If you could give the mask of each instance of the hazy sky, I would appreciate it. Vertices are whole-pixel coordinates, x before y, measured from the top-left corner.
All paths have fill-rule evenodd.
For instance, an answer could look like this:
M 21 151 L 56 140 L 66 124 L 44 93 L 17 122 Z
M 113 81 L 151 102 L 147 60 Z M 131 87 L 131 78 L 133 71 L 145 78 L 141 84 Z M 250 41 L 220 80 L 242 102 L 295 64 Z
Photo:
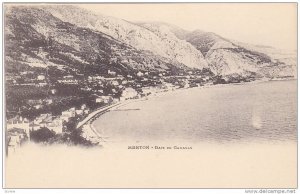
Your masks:
M 297 43 L 297 7 L 296 3 L 200 3 L 178 4 L 174 3 L 172 4 L 94 4 L 78 5 L 94 12 L 116 17 L 131 21 L 161 21 L 174 24 L 187 30 L 191 30 L 200 29 L 200 30 L 214 32 L 227 38 L 249 43 L 272 46 L 285 49 L 296 49 Z

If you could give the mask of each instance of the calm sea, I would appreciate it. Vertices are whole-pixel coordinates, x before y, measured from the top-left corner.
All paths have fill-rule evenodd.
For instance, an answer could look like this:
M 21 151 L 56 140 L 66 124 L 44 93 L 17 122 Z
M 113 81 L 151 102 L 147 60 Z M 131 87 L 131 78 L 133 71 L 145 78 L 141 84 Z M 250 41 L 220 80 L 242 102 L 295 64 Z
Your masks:
M 254 83 L 239 85 L 220 85 L 208 88 L 196 88 L 174 91 L 155 97 L 151 97 L 147 100 L 131 103 L 111 111 L 100 116 L 93 124 L 96 129 L 110 142 L 144 142 L 159 141 L 163 142 L 172 140 L 195 143 L 206 142 L 217 142 L 221 143 L 234 142 L 258 142 L 297 141 L 297 83 L 294 79 L 293 81 L 274 81 L 259 83 Z

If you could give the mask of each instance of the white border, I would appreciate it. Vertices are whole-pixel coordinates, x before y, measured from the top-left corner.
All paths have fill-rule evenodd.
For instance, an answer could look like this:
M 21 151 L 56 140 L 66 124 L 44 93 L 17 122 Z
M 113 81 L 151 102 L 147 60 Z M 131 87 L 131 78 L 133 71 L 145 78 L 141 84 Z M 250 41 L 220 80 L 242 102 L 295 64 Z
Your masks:
M 60 193 L 67 194 L 82 194 L 80 193 L 89 194 L 89 193 L 94 194 L 104 193 L 113 194 L 121 193 L 130 194 L 151 193 L 158 194 L 162 193 L 167 194 L 172 193 L 179 194 L 184 194 L 188 193 L 195 194 L 221 194 L 225 193 L 236 194 L 241 194 L 245 193 L 245 189 L 1 189 L 0 193 L 4 193 L 6 194 L 10 193 L 39 194 L 53 194 L 51 193 L 60 194 Z M 6 1 L 1 0 L 1 16 L 3 16 L 3 3 L 11 3 L 15 2 L 20 3 L 42 3 L 44 2 L 57 3 L 55 2 L 64 3 L 62 2 L 71 3 L 129 3 L 127 2 L 134 3 L 187 3 L 183 1 L 169 0 L 142 0 L 144 1 L 134 0 L 129 1 L 127 0 L 88 0 L 87 2 L 81 1 L 67 0 L 61 1 L 55 0 L 41 1 L 33 0 L 29 1 L 23 0 Z M 189 0 L 190 3 L 196 2 L 209 3 L 249 3 L 282 3 L 285 1 L 274 0 L 252 1 L 224 0 L 220 1 L 216 0 L 207 1 L 195 0 Z M 1 77 L 0 82 L 2 94 L 0 97 L 2 104 L 4 104 L 3 100 L 4 78 L 4 73 L 3 69 L 4 63 L 3 52 L 3 28 L 1 28 L 1 37 L 0 43 L 2 47 L 1 48 L 2 68 L 0 68 L 0 73 Z M 3 129 L 4 129 L 3 116 L 4 116 L 4 109 L 2 106 L 2 110 L 0 114 L 1 118 L 0 123 Z M 2 134 L 1 143 L 3 146 L 4 135 L 4 131 L 2 129 Z M 291 3 L 293 2 L 298 3 L 298 0 L 292 0 L 284 3 L 290 2 Z M 4 150 L 2 150 L 3 161 L 5 159 Z M 1 166 L 4 167 L 5 163 L 1 160 Z M 299 101 L 299 84 L 298 86 L 298 103 Z M 1 174 L 3 174 L 2 170 L 6 169 L 1 167 Z M 298 172 L 298 186 L 299 184 L 299 170 Z M 1 26 L 3 26 L 3 21 L 1 18 Z M 298 43 L 298 51 L 299 49 L 299 39 L 297 39 Z M 298 15 L 298 28 L 299 26 L 299 14 Z M 298 52 L 298 65 L 299 63 L 299 54 Z M 298 69 L 298 75 L 300 75 L 299 67 Z M 261 189 L 256 189 L 259 193 Z M 298 122 L 300 117 L 298 113 Z M 299 146 L 298 148 L 298 157 L 299 155 Z M 298 37 L 299 35 L 299 27 L 298 29 Z M 299 7 L 297 9 L 299 13 Z M 4 145 L 2 149 L 5 149 Z M 295 193 L 298 193 L 297 189 Z M 298 162 L 299 165 L 299 159 Z

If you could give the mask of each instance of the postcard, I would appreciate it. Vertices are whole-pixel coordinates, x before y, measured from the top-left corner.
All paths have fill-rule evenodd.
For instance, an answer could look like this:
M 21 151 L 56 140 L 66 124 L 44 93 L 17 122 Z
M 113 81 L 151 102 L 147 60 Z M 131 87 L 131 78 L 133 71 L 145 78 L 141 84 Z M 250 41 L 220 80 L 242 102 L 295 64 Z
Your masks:
M 59 3 L 7 3 L 3 3 L 4 54 L 4 103 L 5 107 L 4 146 L 4 188 L 12 189 L 25 188 L 81 188 L 210 188 L 214 189 L 227 188 L 270 189 L 297 188 L 297 3 L 291 3 Z

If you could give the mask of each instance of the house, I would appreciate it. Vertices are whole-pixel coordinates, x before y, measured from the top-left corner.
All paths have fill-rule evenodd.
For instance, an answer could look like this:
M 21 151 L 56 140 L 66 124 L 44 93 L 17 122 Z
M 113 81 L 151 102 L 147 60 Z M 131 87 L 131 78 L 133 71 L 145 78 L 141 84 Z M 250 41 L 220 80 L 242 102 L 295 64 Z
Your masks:
M 58 80 L 58 83 L 69 84 L 78 84 L 78 80 L 71 78 L 64 78 L 66 79 Z
M 63 115 L 63 114 L 59 117 L 63 120 L 62 121 L 68 122 L 71 117 L 67 115 Z
M 62 133 L 63 129 L 63 119 L 62 119 L 59 117 L 53 117 L 52 114 L 42 114 L 34 120 L 30 125 L 32 131 L 34 131 L 44 127 L 49 129 L 50 130 L 51 130 L 58 134 L 58 133 Z
M 102 89 L 98 89 L 100 90 L 94 90 L 97 92 L 103 94 L 104 92 L 104 90 Z
M 34 121 L 32 122 L 31 122 L 29 126 L 32 132 L 33 131 L 40 129 L 40 125 L 38 123 L 37 125 Z
M 40 128 L 47 127 L 52 121 L 52 117 L 51 120 L 44 120 L 39 123 Z
M 83 110 L 82 109 L 78 109 L 75 111 L 76 115 L 83 115 Z
M 108 75 L 116 76 L 116 72 L 114 71 L 108 70 Z
M 97 102 L 95 103 L 111 103 L 113 100 L 114 99 L 110 96 L 98 96 L 95 101 Z
M 21 74 L 19 75 L 25 75 L 33 73 L 30 71 L 23 71 L 19 73 Z
M 116 103 L 120 101 L 120 99 L 118 98 L 113 98 L 113 102 Z
M 73 107 L 68 110 L 74 112 L 76 110 L 75 107 Z
M 100 103 L 104 102 L 104 99 L 101 97 L 99 97 L 95 99 L 96 104 L 97 103 Z
M 73 107 L 67 110 L 62 112 L 62 115 L 67 115 L 71 117 L 74 117 L 75 115 L 75 109 L 76 111 L 75 107 Z
M 46 127 L 47 125 L 48 124 L 52 122 L 52 114 L 42 114 L 34 120 L 32 126 L 31 124 L 32 128 L 30 129 L 35 130 L 36 130 L 42 127 Z M 36 126 L 37 125 L 39 126 Z
M 40 109 L 44 106 L 43 105 L 39 104 L 32 106 L 36 109 Z
M 138 77 L 140 77 L 144 75 L 140 70 L 137 74 Z
M 75 113 L 75 108 L 72 108 L 68 110 L 62 112 L 61 117 L 62 120 L 68 122 L 70 118 L 75 117 L 76 111 Z
M 80 89 L 83 91 L 91 91 L 93 89 L 90 87 L 86 86 Z
M 40 81 L 45 80 L 45 75 L 38 75 L 37 77 L 37 81 L 38 80 Z
M 66 75 L 68 76 L 63 76 L 63 79 L 56 80 L 59 82 L 57 83 L 70 84 L 78 84 L 78 80 L 73 77 L 75 76 L 71 75 Z
M 49 119 L 50 116 L 52 119 L 52 114 L 40 114 L 39 116 L 34 119 L 34 123 L 38 124 L 42 122 L 43 120 L 48 119 Z
M 73 79 L 75 77 L 72 75 L 67 75 L 62 77 L 65 79 Z
M 44 102 L 48 105 L 52 104 L 53 103 L 53 99 L 45 99 Z
M 84 112 L 84 114 L 87 114 L 91 111 L 89 109 L 85 109 Z
M 30 135 L 30 130 L 29 121 L 25 118 L 20 117 L 22 116 L 17 116 L 13 118 L 8 120 L 6 124 L 6 128 L 8 131 L 15 128 L 22 129 L 23 131 L 27 136 L 28 138 Z
M 118 101 L 125 101 L 126 99 L 126 98 L 121 96 L 119 99 L 121 99 Z
M 9 155 L 15 153 L 20 146 L 21 141 L 19 136 L 17 135 L 9 135 L 8 138 L 8 151 L 7 149 L 8 153 L 7 154 Z
M 111 83 L 112 85 L 117 86 L 119 85 L 119 82 L 117 80 L 113 80 Z
M 124 97 L 122 99 L 124 98 L 125 99 L 135 98 L 138 94 L 136 90 L 130 87 L 129 88 L 125 88 L 122 92 L 122 96 L 120 97 Z
M 57 90 L 56 89 L 51 89 L 50 91 L 52 95 L 53 93 L 53 95 L 57 93 Z
M 106 78 L 103 77 L 98 75 L 96 76 L 88 76 L 88 81 L 89 81 L 92 82 L 90 81 L 102 80 Z
M 47 83 L 45 82 L 40 82 L 36 85 L 39 87 L 47 86 Z
M 19 148 L 21 146 L 22 142 L 26 141 L 28 138 L 27 134 L 22 130 L 24 129 L 17 128 L 13 128 L 7 131 L 7 155 L 9 155 L 16 152 Z
M 210 77 L 208 76 L 206 76 L 202 79 L 205 81 L 209 81 Z
M 83 110 L 87 108 L 86 104 L 82 104 L 81 107 L 82 111 Z
M 19 139 L 19 141 L 23 140 L 27 140 L 28 136 L 27 135 L 23 130 L 24 129 L 17 128 L 13 128 L 9 130 L 7 130 L 7 135 L 10 136 L 17 136 L 16 140 L 17 139 Z
M 42 53 L 43 51 L 43 47 L 39 47 L 38 49 L 38 53 Z
M 55 132 L 57 134 L 59 134 L 63 132 L 63 120 L 59 117 L 55 118 L 51 121 L 53 122 L 48 123 L 46 127 L 51 130 Z
M 27 100 L 27 103 L 30 105 L 42 104 L 43 100 L 42 102 L 42 99 L 31 99 Z

